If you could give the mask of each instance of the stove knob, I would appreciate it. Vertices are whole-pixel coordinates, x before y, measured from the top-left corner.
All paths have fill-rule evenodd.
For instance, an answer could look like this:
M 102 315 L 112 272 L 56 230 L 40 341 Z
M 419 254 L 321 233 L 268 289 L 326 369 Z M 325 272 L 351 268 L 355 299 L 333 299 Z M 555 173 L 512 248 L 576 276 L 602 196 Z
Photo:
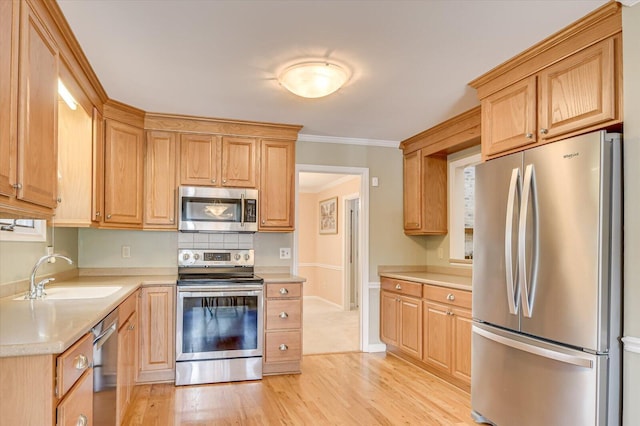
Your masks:
M 186 261 L 190 258 L 190 254 L 188 253 L 184 253 L 183 256 L 183 260 Z
M 245 260 L 248 261 L 250 260 L 250 256 L 249 254 L 245 254 L 244 257 Z
M 200 258 L 200 255 L 196 253 L 195 255 L 194 253 L 194 259 L 197 260 Z
M 237 261 L 241 259 L 241 255 L 237 253 L 234 255 L 234 259 Z

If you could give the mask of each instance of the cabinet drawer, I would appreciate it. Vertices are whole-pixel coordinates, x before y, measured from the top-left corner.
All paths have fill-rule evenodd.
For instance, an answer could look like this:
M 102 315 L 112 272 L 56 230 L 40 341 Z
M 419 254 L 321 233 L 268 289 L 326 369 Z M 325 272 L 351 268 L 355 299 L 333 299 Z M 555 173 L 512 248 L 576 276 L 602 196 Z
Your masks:
M 417 297 L 422 297 L 422 289 L 423 285 L 419 283 L 415 283 L 402 280 L 399 280 L 383 277 L 381 279 L 381 289 L 405 295 Z
M 301 300 L 267 300 L 266 305 L 266 322 L 265 326 L 266 330 L 289 329 L 297 329 L 301 328 L 301 320 L 302 304 Z
M 118 310 L 118 328 L 121 328 L 134 311 L 137 310 L 137 302 L 139 289 L 132 294 L 123 302 L 119 305 Z
M 83 377 L 79 381 L 77 385 L 58 406 L 57 411 L 57 426 L 75 426 L 84 424 L 89 425 L 93 424 L 93 372 L 90 368 Z
M 471 301 L 472 297 L 470 291 L 458 290 L 444 287 L 425 285 L 424 288 L 424 298 L 428 299 L 435 302 L 448 304 L 464 308 L 471 309 Z
M 301 331 L 268 332 L 265 336 L 265 363 L 276 362 L 296 361 L 301 358 L 302 345 L 301 336 Z
M 89 369 L 93 361 L 93 337 L 92 333 L 88 333 L 57 358 L 57 384 L 56 393 L 58 398 L 62 398 L 85 371 Z
M 266 286 L 266 298 L 294 298 L 301 297 L 301 292 L 302 284 L 297 282 L 295 283 L 268 283 Z

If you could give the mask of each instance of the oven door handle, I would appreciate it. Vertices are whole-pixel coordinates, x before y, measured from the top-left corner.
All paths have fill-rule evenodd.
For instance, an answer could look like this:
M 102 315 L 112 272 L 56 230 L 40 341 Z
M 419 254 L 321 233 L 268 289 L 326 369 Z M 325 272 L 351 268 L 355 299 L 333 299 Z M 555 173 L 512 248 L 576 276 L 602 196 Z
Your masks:
M 245 221 L 245 197 L 244 193 L 242 194 L 241 195 L 241 222 L 240 226 L 243 227 L 244 227 Z
M 189 297 L 221 297 L 244 296 L 259 296 L 262 294 L 262 290 L 242 290 L 236 291 L 229 289 L 221 289 L 222 291 L 212 288 L 206 288 L 198 289 L 198 291 L 191 291 L 195 289 L 183 290 L 178 287 L 178 292 L 180 297 L 184 298 Z

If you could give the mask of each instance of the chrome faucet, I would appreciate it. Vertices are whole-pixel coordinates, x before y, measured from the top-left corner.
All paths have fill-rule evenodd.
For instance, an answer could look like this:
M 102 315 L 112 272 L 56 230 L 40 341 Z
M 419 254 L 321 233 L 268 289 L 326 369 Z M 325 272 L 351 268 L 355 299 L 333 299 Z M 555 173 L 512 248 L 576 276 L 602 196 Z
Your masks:
M 58 254 L 52 254 L 43 256 L 38 260 L 32 270 L 30 277 L 30 286 L 29 291 L 25 297 L 25 299 L 42 299 L 45 294 L 44 289 L 45 285 L 50 282 L 55 280 L 55 278 L 48 278 L 41 281 L 36 284 L 35 281 L 36 272 L 41 265 L 47 261 L 52 258 L 61 258 L 65 260 L 70 264 L 73 264 L 73 261 L 69 258 L 65 256 Z

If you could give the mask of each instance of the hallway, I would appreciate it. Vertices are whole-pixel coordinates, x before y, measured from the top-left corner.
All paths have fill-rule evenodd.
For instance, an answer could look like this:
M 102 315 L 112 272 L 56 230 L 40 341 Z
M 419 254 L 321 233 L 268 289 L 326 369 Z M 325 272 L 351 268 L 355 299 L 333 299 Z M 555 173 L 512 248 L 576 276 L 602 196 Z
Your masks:
M 306 296 L 303 302 L 303 355 L 359 351 L 359 310 L 347 311 L 318 297 Z

